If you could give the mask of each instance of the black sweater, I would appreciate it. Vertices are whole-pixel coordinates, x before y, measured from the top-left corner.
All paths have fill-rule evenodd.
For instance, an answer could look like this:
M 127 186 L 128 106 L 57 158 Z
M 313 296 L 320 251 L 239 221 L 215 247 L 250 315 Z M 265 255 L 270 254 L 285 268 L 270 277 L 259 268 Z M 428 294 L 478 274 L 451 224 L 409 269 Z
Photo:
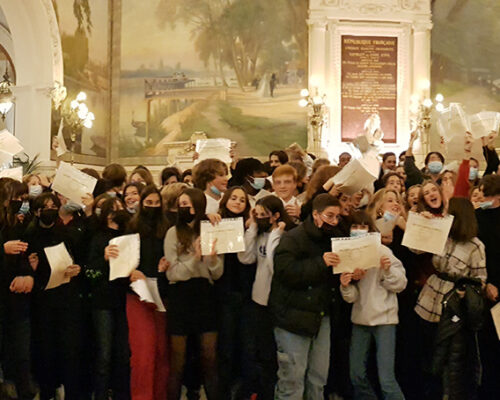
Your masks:
M 484 210 L 480 209 L 476 210 L 476 216 L 478 223 L 479 231 L 478 238 L 482 241 L 485 246 L 487 275 L 487 281 L 500 289 L 500 207 L 497 208 Z
M 129 284 L 129 278 L 119 278 L 109 282 L 109 262 L 104 259 L 104 249 L 109 245 L 109 241 L 114 238 L 121 235 L 119 231 L 108 228 L 96 233 L 91 242 L 89 251 L 88 262 L 86 267 L 87 279 L 90 282 L 92 306 L 98 309 L 113 309 L 125 307 L 126 301 L 126 295 Z

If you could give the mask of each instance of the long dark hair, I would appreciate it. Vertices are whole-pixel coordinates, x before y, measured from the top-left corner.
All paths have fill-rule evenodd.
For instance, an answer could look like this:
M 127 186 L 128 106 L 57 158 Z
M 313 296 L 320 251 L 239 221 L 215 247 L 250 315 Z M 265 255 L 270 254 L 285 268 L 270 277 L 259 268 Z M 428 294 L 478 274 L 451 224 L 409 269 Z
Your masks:
M 242 191 L 245 195 L 246 204 L 245 208 L 240 216 L 243 216 L 245 223 L 249 217 L 251 208 L 248 195 L 244 188 L 240 186 L 234 186 L 226 190 L 220 202 L 219 207 L 219 214 L 224 218 L 229 218 L 234 217 L 233 213 L 227 209 L 227 203 L 231 197 L 233 192 L 238 189 Z
M 284 222 L 286 226 L 285 229 L 287 231 L 295 227 L 296 225 L 286 211 L 283 204 L 282 200 L 277 197 L 273 195 L 269 195 L 260 199 L 256 202 L 256 206 L 258 205 L 262 207 L 273 215 L 278 212 L 280 215 L 277 222 Z
M 450 199 L 448 209 L 448 214 L 455 216 L 453 222 L 449 235 L 451 239 L 457 242 L 466 242 L 477 236 L 478 226 L 473 205 L 472 204 L 469 199 L 455 197 Z
M 135 233 L 139 233 L 141 237 L 144 236 L 154 236 L 163 239 L 166 233 L 168 222 L 163 212 L 160 212 L 157 218 L 153 221 L 145 219 L 143 215 L 144 201 L 150 194 L 158 194 L 160 201 L 160 210 L 163 210 L 161 194 L 155 185 L 147 185 L 141 193 L 139 209 L 131 221 L 129 227 L 128 231 Z
M 9 206 L 11 201 L 24 195 L 28 195 L 28 188 L 27 184 L 16 181 L 12 181 L 5 185 L 5 196 L 4 201 L 8 202 L 5 206 L 3 203 L 0 206 L 0 228 L 15 226 L 18 221 L 15 215 L 12 215 L 9 211 Z
M 200 233 L 200 222 L 206 219 L 206 198 L 204 193 L 201 189 L 191 188 L 185 188 L 182 192 L 177 201 L 178 208 L 179 210 L 179 200 L 182 195 L 187 195 L 190 199 L 195 212 L 194 223 L 193 227 L 192 227 L 178 217 L 176 224 L 177 239 L 179 243 L 178 254 L 188 253 L 194 240 Z
M 104 202 L 101 206 L 101 212 L 98 218 L 99 225 L 101 229 L 108 229 L 108 216 L 115 212 L 115 204 L 120 203 L 125 211 L 125 205 L 123 200 L 117 197 L 113 197 L 106 200 Z

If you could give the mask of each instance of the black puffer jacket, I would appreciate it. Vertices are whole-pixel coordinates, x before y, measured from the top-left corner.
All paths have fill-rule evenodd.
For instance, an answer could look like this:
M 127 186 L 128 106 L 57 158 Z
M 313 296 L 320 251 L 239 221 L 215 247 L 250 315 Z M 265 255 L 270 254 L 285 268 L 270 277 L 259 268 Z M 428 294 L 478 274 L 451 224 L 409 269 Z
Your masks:
M 444 296 L 442 316 L 439 323 L 433 362 L 433 370 L 436 375 L 447 374 L 446 382 L 448 395 L 450 400 L 466 400 L 476 398 L 476 391 L 480 384 L 481 374 L 481 368 L 479 350 L 477 339 L 477 332 L 482 328 L 485 304 L 480 281 L 469 278 L 461 278 L 456 283 L 454 288 Z M 459 294 L 458 290 L 466 292 L 462 298 Z
M 323 259 L 323 254 L 331 250 L 331 241 L 315 225 L 310 215 L 304 223 L 283 235 L 274 255 L 274 271 L 269 302 L 275 325 L 290 332 L 305 336 L 313 336 L 318 333 L 322 318 L 327 315 L 331 306 L 333 279 L 332 269 L 327 267 Z

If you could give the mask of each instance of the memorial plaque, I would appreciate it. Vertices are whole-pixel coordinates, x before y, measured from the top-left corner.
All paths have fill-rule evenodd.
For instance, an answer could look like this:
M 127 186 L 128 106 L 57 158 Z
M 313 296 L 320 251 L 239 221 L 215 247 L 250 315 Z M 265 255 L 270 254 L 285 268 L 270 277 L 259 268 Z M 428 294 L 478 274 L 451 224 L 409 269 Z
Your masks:
M 384 135 L 383 142 L 396 143 L 397 106 L 397 37 L 351 36 L 345 34 L 342 38 L 342 123 L 342 142 L 351 141 L 363 132 L 364 123 L 371 114 L 376 113 L 380 115 L 382 128 Z

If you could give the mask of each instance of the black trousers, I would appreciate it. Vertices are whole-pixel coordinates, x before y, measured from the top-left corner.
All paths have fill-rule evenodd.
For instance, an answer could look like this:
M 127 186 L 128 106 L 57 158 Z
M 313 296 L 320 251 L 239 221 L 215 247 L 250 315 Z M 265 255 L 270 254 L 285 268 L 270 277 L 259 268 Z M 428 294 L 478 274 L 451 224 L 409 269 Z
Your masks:
M 39 303 L 36 307 L 33 319 L 33 335 L 35 374 L 40 387 L 40 400 L 46 400 L 52 398 L 58 386 L 64 385 L 65 395 L 65 400 L 81 399 L 81 375 L 82 331 L 82 307 L 64 308 L 49 307 Z

